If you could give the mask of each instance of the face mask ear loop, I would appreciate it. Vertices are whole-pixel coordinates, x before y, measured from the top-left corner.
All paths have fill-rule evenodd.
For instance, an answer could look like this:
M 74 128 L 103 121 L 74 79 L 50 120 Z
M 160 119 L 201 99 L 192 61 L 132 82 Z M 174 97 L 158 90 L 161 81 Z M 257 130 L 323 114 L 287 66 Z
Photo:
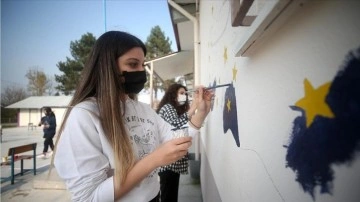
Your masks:
M 119 72 L 117 73 L 120 78 L 120 80 L 122 84 L 125 83 L 125 75 L 124 74 L 128 71 L 122 71 L 124 72 Z

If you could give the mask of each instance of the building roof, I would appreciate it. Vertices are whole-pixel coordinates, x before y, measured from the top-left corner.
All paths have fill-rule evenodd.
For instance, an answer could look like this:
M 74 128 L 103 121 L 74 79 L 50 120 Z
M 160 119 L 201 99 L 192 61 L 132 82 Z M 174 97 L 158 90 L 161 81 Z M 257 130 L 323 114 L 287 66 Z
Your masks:
M 72 98 L 72 96 L 32 96 L 25 99 L 10 105 L 5 108 L 12 108 L 23 109 L 21 108 L 30 109 L 39 109 L 46 106 L 49 107 L 56 108 L 60 108 L 67 107 L 70 102 Z

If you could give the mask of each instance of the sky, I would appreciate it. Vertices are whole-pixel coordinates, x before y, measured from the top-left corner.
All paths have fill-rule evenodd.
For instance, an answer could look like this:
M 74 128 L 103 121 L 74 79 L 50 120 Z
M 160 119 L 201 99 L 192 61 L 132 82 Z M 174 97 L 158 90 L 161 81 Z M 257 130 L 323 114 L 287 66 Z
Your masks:
M 80 40 L 81 36 L 88 32 L 93 34 L 97 38 L 106 31 L 117 30 L 128 32 L 138 37 L 145 42 L 151 30 L 154 26 L 159 25 L 162 30 L 172 43 L 172 50 L 177 51 L 168 5 L 166 0 L 76 0 L 1 0 L 1 89 L 11 86 L 17 86 L 26 88 L 28 81 L 25 75 L 30 68 L 34 69 L 38 69 L 42 71 L 53 79 L 55 74 L 62 75 L 57 66 L 58 62 L 62 61 L 66 61 L 66 56 L 71 58 L 70 47 L 70 41 Z

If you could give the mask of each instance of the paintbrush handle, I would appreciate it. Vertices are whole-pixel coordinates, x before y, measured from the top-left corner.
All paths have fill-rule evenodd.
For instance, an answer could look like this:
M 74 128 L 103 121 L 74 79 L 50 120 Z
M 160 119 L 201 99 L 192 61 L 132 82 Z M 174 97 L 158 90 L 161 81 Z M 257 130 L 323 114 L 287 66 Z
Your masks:
M 223 85 L 219 85 L 211 87 L 205 88 L 206 90 L 211 89 L 213 89 L 221 87 L 229 86 L 232 84 L 221 84 Z
M 223 85 L 218 85 L 206 88 L 203 89 L 207 90 L 213 89 L 221 87 L 229 86 L 232 84 L 221 84 Z M 195 92 L 198 90 L 189 90 L 191 91 L 187 91 L 187 93 Z

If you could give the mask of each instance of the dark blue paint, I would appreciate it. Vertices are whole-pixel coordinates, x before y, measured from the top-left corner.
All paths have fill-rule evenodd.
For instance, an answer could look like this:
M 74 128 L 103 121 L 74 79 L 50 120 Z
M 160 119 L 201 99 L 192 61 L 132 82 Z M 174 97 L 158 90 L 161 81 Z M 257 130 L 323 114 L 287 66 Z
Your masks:
M 296 179 L 304 191 L 309 194 L 315 199 L 315 187 L 320 185 L 320 193 L 332 194 L 333 190 L 333 181 L 336 175 L 331 167 L 333 165 L 345 164 L 351 166 L 352 161 L 354 161 L 356 153 L 360 150 L 360 60 L 351 52 L 347 57 L 343 67 L 337 74 L 332 83 L 327 96 L 326 101 L 334 114 L 335 118 L 328 118 L 320 116 L 315 117 L 314 122 L 306 129 L 305 116 L 304 111 L 298 107 L 292 106 L 290 108 L 297 111 L 301 111 L 302 115 L 295 118 L 289 143 L 286 158 L 287 163 L 286 166 L 292 169 L 296 174 Z

